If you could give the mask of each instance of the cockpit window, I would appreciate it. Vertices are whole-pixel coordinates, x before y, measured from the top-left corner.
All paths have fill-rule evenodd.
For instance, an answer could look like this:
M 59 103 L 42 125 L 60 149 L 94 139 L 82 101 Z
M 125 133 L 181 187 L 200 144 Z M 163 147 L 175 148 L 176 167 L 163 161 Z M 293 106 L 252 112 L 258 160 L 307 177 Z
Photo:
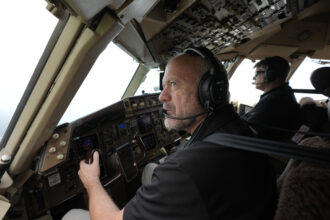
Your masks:
M 259 99 L 261 94 L 262 94 L 262 91 L 256 89 L 254 84 L 253 86 L 254 67 L 255 63 L 248 59 L 244 59 L 243 61 L 238 67 L 231 78 L 229 83 L 230 97 L 231 101 L 235 102 L 236 101 L 249 105 L 253 106 Z
M 239 66 L 233 75 L 230 80 L 230 91 L 231 99 L 233 102 L 237 101 L 241 103 L 247 104 L 252 106 L 259 101 L 260 95 L 264 92 L 257 90 L 253 84 L 254 69 L 253 68 L 256 62 L 252 62 L 250 59 L 245 59 Z M 307 57 L 305 59 L 297 69 L 289 81 L 289 85 L 294 89 L 314 89 L 311 83 L 310 78 L 312 72 L 316 69 L 325 66 L 330 66 L 330 61 L 322 60 L 313 60 Z M 324 95 L 318 94 L 295 93 L 296 98 L 298 102 L 302 98 L 307 96 L 312 98 L 315 100 L 324 100 L 328 98 Z
M 314 89 L 313 85 L 311 84 L 310 77 L 312 72 L 318 68 L 326 66 L 330 66 L 330 61 L 324 60 L 317 60 L 306 57 L 305 59 L 297 69 L 293 75 L 290 80 L 290 84 L 293 89 Z M 306 97 L 307 96 L 312 98 L 315 100 L 323 100 L 327 99 L 327 97 L 323 95 L 319 94 L 311 94 L 299 93 L 295 93 L 296 98 L 298 102 L 302 97 Z
M 45 9 L 47 4 L 46 1 L 4 1 L 1 5 L 0 16 L 1 22 L 0 54 L 1 60 L 0 83 L 0 140 L 1 140 L 10 121 L 35 69 L 38 62 L 57 23 L 58 19 Z
M 159 89 L 160 81 L 160 74 L 159 69 L 151 69 L 147 74 L 144 80 L 139 87 L 136 92 L 135 95 L 149 94 L 152 93 L 160 92 L 160 87 Z
M 87 115 L 119 101 L 124 93 L 128 85 L 138 66 L 138 63 L 134 61 L 132 58 L 112 42 L 108 46 L 100 55 L 75 96 L 59 123 L 60 124 L 67 122 L 71 122 L 79 118 Z

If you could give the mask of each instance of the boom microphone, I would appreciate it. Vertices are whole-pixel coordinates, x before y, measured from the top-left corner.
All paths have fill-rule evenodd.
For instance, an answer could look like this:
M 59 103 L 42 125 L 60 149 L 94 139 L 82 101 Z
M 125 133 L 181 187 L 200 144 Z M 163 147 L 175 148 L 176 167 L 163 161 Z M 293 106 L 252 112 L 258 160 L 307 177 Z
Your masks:
M 260 85 L 265 83 L 267 82 L 259 82 L 261 83 L 252 82 L 252 85 Z
M 207 114 L 208 112 L 209 111 L 202 112 L 191 116 L 183 117 L 177 117 L 169 115 L 164 112 L 164 111 L 163 109 L 163 113 L 166 118 L 168 118 L 178 120 L 184 120 L 193 119 L 204 114 Z

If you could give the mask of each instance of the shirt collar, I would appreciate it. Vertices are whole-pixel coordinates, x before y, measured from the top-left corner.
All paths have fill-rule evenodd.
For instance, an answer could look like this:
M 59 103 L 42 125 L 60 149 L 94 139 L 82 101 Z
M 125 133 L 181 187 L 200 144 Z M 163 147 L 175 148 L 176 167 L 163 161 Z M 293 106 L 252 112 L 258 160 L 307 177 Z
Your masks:
M 192 144 L 197 141 L 204 139 L 207 136 L 211 134 L 231 121 L 239 117 L 235 112 L 232 105 L 231 104 L 227 104 L 222 107 L 218 110 L 212 114 L 211 114 L 196 128 L 190 139 L 187 143 L 186 146 L 188 146 Z

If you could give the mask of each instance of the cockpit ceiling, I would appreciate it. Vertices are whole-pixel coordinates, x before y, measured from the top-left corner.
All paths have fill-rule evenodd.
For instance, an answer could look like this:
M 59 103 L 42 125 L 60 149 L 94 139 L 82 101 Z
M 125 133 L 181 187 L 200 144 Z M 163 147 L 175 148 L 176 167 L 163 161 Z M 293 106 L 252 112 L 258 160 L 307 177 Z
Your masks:
M 148 49 L 151 53 L 156 63 L 166 63 L 169 58 L 180 52 L 185 48 L 192 45 L 197 46 L 205 46 L 211 50 L 216 54 L 236 51 L 229 48 L 236 48 L 254 39 L 255 34 L 262 30 L 271 26 L 277 26 L 296 16 L 300 12 L 318 2 L 320 0 L 202 0 L 198 1 L 180 0 L 172 1 L 160 1 L 146 17 L 140 22 L 140 27 Z M 145 57 L 137 57 L 143 62 L 148 65 L 149 60 Z M 240 53 L 234 53 L 228 57 L 233 57 L 237 54 L 244 55 L 248 54 Z M 171 2 L 172 11 L 168 10 L 168 2 Z M 291 45 L 290 50 L 296 45 Z M 256 48 L 257 44 L 251 47 Z

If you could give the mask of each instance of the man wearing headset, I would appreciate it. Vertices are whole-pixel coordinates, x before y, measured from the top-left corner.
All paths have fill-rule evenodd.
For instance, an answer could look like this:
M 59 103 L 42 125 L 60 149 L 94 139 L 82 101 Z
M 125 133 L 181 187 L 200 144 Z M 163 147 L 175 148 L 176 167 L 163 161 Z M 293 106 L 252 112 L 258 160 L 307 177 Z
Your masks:
M 228 102 L 228 85 L 227 74 L 222 64 L 207 48 L 189 48 L 182 54 L 170 60 L 166 68 L 162 83 L 164 89 L 158 98 L 163 104 L 165 116 L 165 126 L 170 129 L 184 130 L 193 135 L 184 147 L 168 157 L 165 161 L 155 169 L 151 183 L 140 187 L 136 194 L 122 210 L 118 208 L 103 188 L 99 178 L 98 152 L 94 154 L 94 162 L 90 165 L 82 161 L 80 165 L 79 175 L 89 195 L 89 203 L 90 215 L 92 219 L 123 219 L 127 220 L 144 219 L 156 220 L 166 219 L 187 220 L 198 219 L 203 220 L 210 219 L 235 220 L 242 219 L 264 220 L 273 218 L 276 200 L 275 180 L 266 156 L 259 154 L 235 149 L 202 141 L 212 133 L 220 132 L 243 135 L 251 135 L 250 131 L 247 126 L 239 117 Z
M 251 128 L 257 136 L 262 138 L 280 141 L 289 141 L 294 134 L 294 130 L 297 130 L 300 124 L 300 109 L 293 92 L 290 86 L 286 82 L 286 78 L 290 70 L 289 63 L 284 58 L 277 56 L 272 56 L 260 61 L 255 66 L 255 74 L 253 78 L 256 88 L 264 92 L 261 96 L 259 102 L 248 113 L 243 116 L 243 119 L 249 123 Z

